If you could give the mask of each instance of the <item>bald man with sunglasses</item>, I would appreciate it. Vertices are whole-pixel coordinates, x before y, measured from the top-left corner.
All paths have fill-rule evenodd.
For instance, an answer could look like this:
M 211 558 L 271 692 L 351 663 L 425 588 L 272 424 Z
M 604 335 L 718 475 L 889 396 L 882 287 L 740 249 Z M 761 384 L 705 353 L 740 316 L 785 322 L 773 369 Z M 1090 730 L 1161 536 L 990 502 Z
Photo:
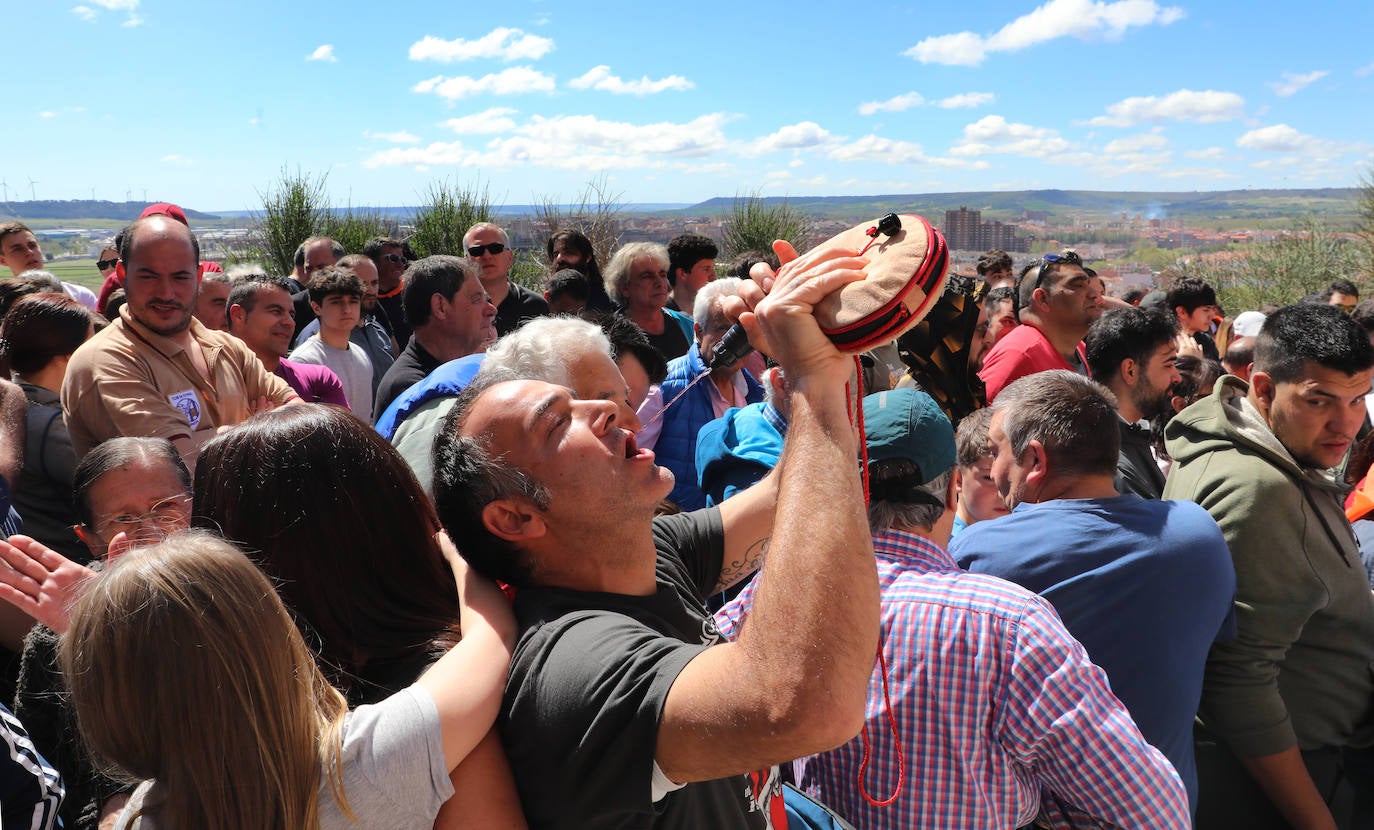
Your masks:
M 1087 376 L 1082 340 L 1090 327 L 1103 313 L 1102 283 L 1084 268 L 1081 258 L 1071 250 L 1060 254 L 1046 254 L 1038 266 L 1025 271 L 1017 288 L 1020 325 L 996 343 L 984 358 L 979 377 L 983 380 L 990 404 L 1002 389 L 1020 378 L 1043 371 L 1063 368 Z
M 498 308 L 495 323 L 498 335 L 504 336 L 529 319 L 550 314 L 548 304 L 540 294 L 512 282 L 508 277 L 515 255 L 505 231 L 492 223 L 483 222 L 473 225 L 464 236 L 463 244 L 466 255 L 481 267 L 481 281 L 492 303 Z

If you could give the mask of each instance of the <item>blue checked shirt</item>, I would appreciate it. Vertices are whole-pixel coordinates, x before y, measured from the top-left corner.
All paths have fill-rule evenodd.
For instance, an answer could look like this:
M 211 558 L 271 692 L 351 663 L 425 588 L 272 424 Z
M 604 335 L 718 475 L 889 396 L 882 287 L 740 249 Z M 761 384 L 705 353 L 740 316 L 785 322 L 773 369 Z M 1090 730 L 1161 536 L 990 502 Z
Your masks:
M 1189 828 L 1191 821 L 1186 793 L 1176 771 L 1158 750 L 1146 743 L 1124 707 L 1110 691 L 1105 675 L 1064 627 L 1053 608 L 1038 596 L 1004 580 L 962 571 L 946 551 L 923 537 L 893 530 L 873 537 L 882 597 L 882 634 L 892 706 L 905 755 L 905 779 L 899 799 L 886 808 L 871 806 L 858 790 L 863 738 L 796 763 L 799 786 L 862 828 L 1018 828 L 1039 817 L 1051 827 L 1087 827 L 1109 823 L 1125 828 Z M 898 764 L 876 664 L 868 691 L 867 728 L 872 754 L 865 778 L 866 791 L 877 800 L 887 799 L 898 785 Z M 715 616 L 722 635 L 733 638 L 741 628 L 758 579 Z

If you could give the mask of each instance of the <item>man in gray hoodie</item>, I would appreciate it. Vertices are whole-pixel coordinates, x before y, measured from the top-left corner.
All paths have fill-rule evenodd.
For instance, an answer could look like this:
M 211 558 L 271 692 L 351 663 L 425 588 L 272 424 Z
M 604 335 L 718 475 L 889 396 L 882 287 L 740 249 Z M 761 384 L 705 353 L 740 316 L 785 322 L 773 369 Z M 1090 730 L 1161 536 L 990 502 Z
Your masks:
M 1331 469 L 1340 464 L 1362 424 L 1374 369 L 1374 348 L 1360 327 L 1334 307 L 1307 304 L 1285 307 L 1269 317 L 1258 336 L 1250 385 L 1229 375 L 1217 383 L 1214 394 L 1178 414 L 1166 428 L 1167 450 L 1175 460 L 1163 497 L 1197 500 L 1218 521 L 1230 548 L 1237 576 L 1237 638 L 1213 646 L 1207 664 L 1200 710 L 1198 827 L 1370 827 L 1371 774 L 1374 752 L 1374 602 Z

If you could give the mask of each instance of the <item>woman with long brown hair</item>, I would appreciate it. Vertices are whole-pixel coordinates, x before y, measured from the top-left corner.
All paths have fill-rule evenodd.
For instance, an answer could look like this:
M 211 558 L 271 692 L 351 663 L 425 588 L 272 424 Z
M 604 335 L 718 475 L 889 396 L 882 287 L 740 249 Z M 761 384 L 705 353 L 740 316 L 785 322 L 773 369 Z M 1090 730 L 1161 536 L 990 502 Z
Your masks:
M 93 583 L 78 603 L 59 654 L 83 735 L 93 754 L 130 778 L 142 781 L 116 826 L 145 830 L 257 828 L 430 827 L 441 805 L 453 793 L 447 775 L 484 736 L 499 708 L 510 634 L 485 621 L 483 608 L 500 612 L 501 594 L 481 580 L 465 581 L 464 638 L 413 684 L 380 702 L 349 712 L 345 698 L 328 683 L 267 577 L 232 545 L 205 532 L 191 531 L 125 555 Z M 454 555 L 454 567 L 461 580 L 467 574 Z
M 201 452 L 195 474 L 193 525 L 219 533 L 245 550 L 277 585 L 326 677 L 342 691 L 351 707 L 375 703 L 413 683 L 426 668 L 468 633 L 459 629 L 459 599 L 444 547 L 448 544 L 429 500 L 400 454 L 374 430 L 341 408 L 311 404 L 262 413 L 209 442 Z M 458 795 L 443 815 L 447 827 L 517 827 L 524 826 L 509 769 L 494 729 L 452 778 Z

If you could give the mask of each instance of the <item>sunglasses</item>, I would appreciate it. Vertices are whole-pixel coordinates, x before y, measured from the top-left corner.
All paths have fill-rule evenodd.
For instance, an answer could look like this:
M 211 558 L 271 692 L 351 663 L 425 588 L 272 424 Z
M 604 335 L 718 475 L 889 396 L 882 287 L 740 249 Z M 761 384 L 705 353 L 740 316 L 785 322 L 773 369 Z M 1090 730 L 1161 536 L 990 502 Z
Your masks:
M 382 255 L 382 259 L 388 262 L 399 264 L 405 262 L 405 258 L 401 255 L 392 253 Z
M 115 267 L 119 261 L 117 257 L 116 259 L 102 260 L 97 260 L 97 266 L 98 270 L 107 270 Z
M 1069 251 L 1063 254 L 1045 254 L 1033 285 L 1033 290 L 1038 289 L 1042 284 L 1048 269 L 1053 265 L 1061 263 L 1082 267 L 1082 260 L 1076 252 Z
M 483 245 L 474 245 L 467 248 L 467 253 L 469 257 L 476 258 L 481 256 L 485 253 L 493 255 L 498 255 L 504 252 L 507 246 L 504 243 L 494 242 Z

